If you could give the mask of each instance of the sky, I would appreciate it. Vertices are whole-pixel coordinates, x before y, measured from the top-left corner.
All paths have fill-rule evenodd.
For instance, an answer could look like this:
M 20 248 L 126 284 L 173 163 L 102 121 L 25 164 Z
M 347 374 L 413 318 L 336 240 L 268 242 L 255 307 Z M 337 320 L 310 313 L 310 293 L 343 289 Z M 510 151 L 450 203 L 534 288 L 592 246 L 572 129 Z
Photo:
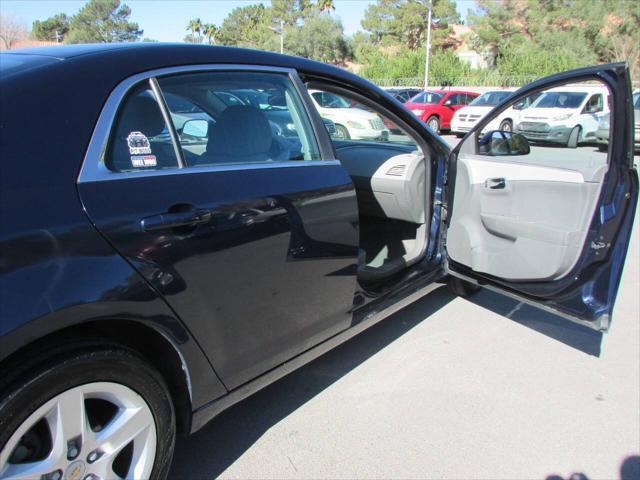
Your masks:
M 190 19 L 199 18 L 205 23 L 213 23 L 219 26 L 233 8 L 260 2 L 260 0 L 124 0 L 123 2 L 131 7 L 132 13 L 130 20 L 136 22 L 144 31 L 143 37 L 161 41 L 181 41 L 187 33 L 186 26 Z M 30 27 L 34 20 L 43 20 L 58 13 L 73 15 L 87 2 L 83 0 L 0 0 L 0 13 L 11 15 Z M 376 0 L 334 0 L 335 11 L 331 14 L 341 19 L 345 30 L 345 34 L 350 35 L 361 29 L 360 22 L 368 5 Z M 468 9 L 475 7 L 475 0 L 457 0 L 457 9 L 464 18 Z M 269 5 L 270 1 L 267 0 L 261 2 Z

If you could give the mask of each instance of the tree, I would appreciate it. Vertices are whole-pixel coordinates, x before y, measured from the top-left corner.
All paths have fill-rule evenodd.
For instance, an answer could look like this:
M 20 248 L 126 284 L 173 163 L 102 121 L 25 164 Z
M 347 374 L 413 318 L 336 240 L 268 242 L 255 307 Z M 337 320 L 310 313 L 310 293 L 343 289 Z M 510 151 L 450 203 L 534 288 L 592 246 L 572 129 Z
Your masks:
M 272 44 L 275 51 L 276 43 L 274 37 L 274 32 L 268 29 L 271 24 L 271 11 L 262 4 L 257 4 L 234 8 L 224 20 L 218 32 L 218 39 L 221 44 L 226 45 L 241 46 L 255 48 L 264 48 Z
M 334 1 L 332 0 L 317 0 L 317 2 L 316 6 L 319 12 L 322 13 L 330 13 L 335 10 Z
M 207 39 L 209 45 L 214 44 L 215 46 L 216 42 L 216 37 L 219 31 L 219 28 L 214 24 L 210 23 L 208 24 L 204 24 L 202 29 L 203 33 Z
M 185 39 L 190 38 L 190 43 L 202 43 L 202 36 L 201 36 L 203 28 L 203 24 L 200 18 L 196 18 L 189 21 L 186 29 L 191 31 L 190 36 L 185 37 Z
M 285 36 L 287 40 L 287 51 L 296 55 L 333 64 L 342 64 L 353 57 L 353 48 L 344 35 L 342 23 L 338 20 L 326 15 L 315 13 L 305 19 L 303 26 L 296 28 L 291 28 Z
M 419 48 L 425 40 L 425 32 L 428 16 L 428 6 L 426 0 L 419 3 L 415 1 L 403 0 L 379 0 L 367 8 L 362 23 L 363 28 L 370 32 L 373 42 L 385 44 L 401 44 L 412 50 Z M 449 24 L 461 23 L 453 0 L 434 0 L 433 7 L 433 17 L 440 19 L 439 23 L 433 28 L 431 41 L 434 48 L 449 48 L 456 45 L 456 41 L 453 37 Z
M 487 52 L 492 60 L 492 64 L 501 74 L 533 74 L 541 76 L 574 67 L 617 60 L 627 60 L 631 67 L 633 78 L 640 76 L 640 61 L 638 57 L 640 48 L 640 4 L 636 2 L 587 2 L 583 0 L 527 0 L 516 2 L 496 2 L 492 0 L 479 0 L 477 12 L 468 14 L 468 21 L 474 33 L 471 41 L 477 50 Z
M 32 34 L 36 40 L 47 41 L 62 41 L 69 31 L 70 21 L 66 14 L 61 13 L 42 21 L 35 20 L 32 25 Z
M 271 13 L 273 24 L 278 26 L 282 20 L 285 25 L 292 26 L 296 25 L 315 11 L 312 7 L 311 0 L 271 0 Z
M 11 49 L 13 44 L 17 41 L 28 38 L 28 32 L 26 26 L 21 22 L 9 15 L 4 14 L 0 14 L 0 50 Z
M 91 0 L 85 4 L 71 20 L 68 34 L 66 38 L 66 43 L 97 43 L 126 42 L 138 40 L 143 35 L 143 30 L 138 28 L 138 24 L 130 21 L 131 9 L 126 5 L 121 5 L 119 0 Z

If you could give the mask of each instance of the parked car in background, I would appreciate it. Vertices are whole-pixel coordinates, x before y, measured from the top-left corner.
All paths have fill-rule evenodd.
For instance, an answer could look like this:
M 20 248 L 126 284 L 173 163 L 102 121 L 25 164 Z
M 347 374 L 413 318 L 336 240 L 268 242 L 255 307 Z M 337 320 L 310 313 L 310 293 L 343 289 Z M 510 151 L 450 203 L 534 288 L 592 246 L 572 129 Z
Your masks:
M 609 328 L 637 204 L 638 184 L 624 128 L 613 129 L 611 155 L 595 153 L 612 174 L 599 175 L 590 162 L 590 152 L 578 151 L 570 164 L 562 150 L 533 155 L 524 136 L 505 132 L 480 133 L 481 123 L 455 149 L 383 91 L 348 71 L 307 59 L 239 48 L 141 42 L 128 44 L 54 46 L 0 54 L 0 193 L 0 479 L 58 480 L 165 479 L 169 472 L 177 434 L 194 433 L 223 411 L 447 283 L 455 294 L 468 295 L 482 287 L 557 315 L 601 332 Z M 389 114 L 412 142 L 331 140 L 305 84 L 337 95 L 337 110 L 344 98 L 359 99 L 381 115 Z M 611 87 L 614 125 L 628 121 L 630 81 L 628 65 L 621 63 L 565 72 L 524 87 L 513 101 L 562 82 L 595 77 Z M 267 113 L 286 109 L 294 126 L 285 137 L 274 126 Z M 183 116 L 195 104 L 211 120 Z M 413 365 L 397 364 L 380 373 L 398 375 Z M 369 112 L 354 110 L 351 122 L 364 122 Z M 219 461 L 214 447 L 201 454 L 208 461 Z
M 515 131 L 525 136 L 528 140 L 563 144 L 570 148 L 576 148 L 580 143 L 588 141 L 596 142 L 595 134 L 600 122 L 609 113 L 609 92 L 604 86 L 564 86 L 551 89 L 541 94 L 521 115 L 520 120 L 516 126 Z
M 600 121 L 598 128 L 595 133 L 596 142 L 600 151 L 606 151 L 608 148 L 610 129 L 610 114 L 606 113 Z M 634 148 L 636 151 L 640 150 L 640 91 L 635 91 L 633 94 L 634 116 Z
M 421 92 L 410 99 L 404 105 L 436 132 L 450 129 L 451 120 L 455 112 L 472 102 L 479 94 L 474 92 L 470 92 L 457 90 L 432 90 Z
M 507 89 L 486 92 L 476 98 L 467 106 L 460 109 L 455 112 L 451 121 L 451 132 L 460 138 L 474 127 L 473 126 L 497 105 L 510 96 L 516 90 L 505 90 Z M 511 131 L 513 124 L 513 107 L 511 107 L 509 112 L 504 112 L 490 125 L 486 127 L 486 130 L 494 130 Z
M 371 140 L 379 140 L 386 141 L 389 137 L 389 131 L 385 126 L 380 116 L 365 109 L 356 107 L 356 102 L 350 101 L 335 93 L 317 90 L 310 90 L 311 97 L 314 105 L 321 116 L 329 119 L 334 122 L 336 131 L 335 136 L 338 139 Z

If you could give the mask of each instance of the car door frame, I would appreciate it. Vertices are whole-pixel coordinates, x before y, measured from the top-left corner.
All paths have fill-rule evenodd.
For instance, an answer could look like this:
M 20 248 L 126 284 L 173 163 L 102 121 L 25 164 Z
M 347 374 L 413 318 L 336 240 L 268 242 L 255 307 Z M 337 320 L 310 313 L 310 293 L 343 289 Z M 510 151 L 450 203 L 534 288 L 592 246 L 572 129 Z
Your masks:
M 638 175 L 633 166 L 633 124 L 627 120 L 633 116 L 631 85 L 627 63 L 615 63 L 578 69 L 557 74 L 538 80 L 523 87 L 492 110 L 470 131 L 452 152 L 448 163 L 446 205 L 447 213 L 442 229 L 444 234 L 440 245 L 444 260 L 446 273 L 563 317 L 577 323 L 599 331 L 607 331 L 611 323 L 611 315 L 619 285 L 634 219 L 638 196 Z M 614 113 L 610 131 L 613 139 L 609 143 L 608 169 L 604 177 L 596 209 L 592 217 L 585 244 L 578 260 L 569 273 L 556 280 L 545 282 L 510 282 L 493 276 L 472 271 L 469 267 L 457 263 L 446 254 L 446 234 L 455 204 L 456 159 L 464 142 L 481 130 L 496 117 L 514 103 L 542 89 L 548 89 L 566 84 L 597 79 L 608 87 Z

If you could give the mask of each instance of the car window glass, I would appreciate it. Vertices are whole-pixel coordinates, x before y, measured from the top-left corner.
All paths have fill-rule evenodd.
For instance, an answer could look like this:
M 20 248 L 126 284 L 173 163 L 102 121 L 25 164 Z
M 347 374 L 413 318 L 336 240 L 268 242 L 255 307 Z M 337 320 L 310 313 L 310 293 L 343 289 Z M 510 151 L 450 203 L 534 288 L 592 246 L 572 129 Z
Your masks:
M 413 97 L 410 101 L 414 103 L 439 104 L 438 103 L 444 95 L 441 93 L 436 92 L 432 92 L 426 91 L 428 92 L 422 92 Z
M 158 82 L 165 97 L 181 146 L 186 166 L 202 166 L 320 159 L 319 149 L 306 113 L 291 81 L 286 74 L 247 72 L 208 72 L 176 75 L 159 78 Z
M 603 98 L 602 94 L 595 94 L 591 96 L 586 105 L 585 110 L 588 113 L 592 113 L 600 111 L 603 109 Z
M 316 90 L 311 90 L 310 92 L 320 115 L 323 119 L 332 121 L 335 126 L 335 133 L 330 134 L 332 140 L 345 141 L 363 141 L 383 143 L 393 143 L 411 145 L 416 145 L 415 141 L 402 129 L 380 111 L 369 104 L 365 105 L 356 100 L 332 92 Z
M 116 117 L 110 138 L 105 152 L 104 163 L 110 170 L 119 172 L 123 171 L 152 170 L 177 167 L 178 163 L 169 132 L 153 92 L 146 82 L 130 93 L 125 99 Z
M 530 108 L 534 109 L 539 108 L 562 108 L 575 109 L 580 107 L 587 94 L 581 92 L 559 91 L 549 91 L 543 93 L 537 100 L 533 102 Z

